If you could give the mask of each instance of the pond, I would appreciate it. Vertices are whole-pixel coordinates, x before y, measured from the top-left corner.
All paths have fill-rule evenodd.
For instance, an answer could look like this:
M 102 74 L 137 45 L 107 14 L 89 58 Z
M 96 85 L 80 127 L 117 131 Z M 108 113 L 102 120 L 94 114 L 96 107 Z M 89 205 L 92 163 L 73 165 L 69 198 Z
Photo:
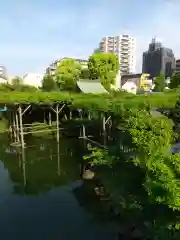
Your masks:
M 16 239 L 37 240 L 35 239 L 61 240 L 76 239 L 80 240 L 97 239 L 102 239 L 107 240 L 116 239 L 117 235 L 112 223 L 105 221 L 100 221 L 98 217 L 99 213 L 97 207 L 93 207 L 93 203 L 89 197 L 85 194 L 81 194 L 77 197 L 74 190 L 75 188 L 80 189 L 82 183 L 80 171 L 80 164 L 82 160 L 83 148 L 77 139 L 71 139 L 61 138 L 59 144 L 56 143 L 55 139 L 42 137 L 29 137 L 28 144 L 24 151 L 20 148 L 11 147 L 7 135 L 0 136 L 1 147 L 0 145 L 0 237 L 5 240 Z M 90 205 L 91 211 L 88 210 Z

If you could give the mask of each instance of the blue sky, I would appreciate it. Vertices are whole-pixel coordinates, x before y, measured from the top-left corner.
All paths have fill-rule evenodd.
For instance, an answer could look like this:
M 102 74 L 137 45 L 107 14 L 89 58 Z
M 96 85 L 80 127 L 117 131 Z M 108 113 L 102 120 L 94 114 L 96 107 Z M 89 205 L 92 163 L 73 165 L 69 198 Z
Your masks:
M 180 57 L 180 33 L 179 29 L 180 15 L 180 0 L 90 0 L 25 0 L 7 0 L 1 2 L 0 27 L 1 31 L 0 50 L 0 64 L 6 65 L 9 75 L 21 75 L 27 72 L 43 72 L 46 67 L 54 60 L 61 57 L 80 57 L 87 58 L 98 45 L 101 38 L 107 35 L 116 35 L 124 33 L 130 34 L 137 38 L 137 71 L 141 71 L 141 64 L 142 52 L 147 49 L 149 41 L 151 40 L 152 36 L 156 36 L 161 39 L 164 45 L 173 49 L 177 57 Z

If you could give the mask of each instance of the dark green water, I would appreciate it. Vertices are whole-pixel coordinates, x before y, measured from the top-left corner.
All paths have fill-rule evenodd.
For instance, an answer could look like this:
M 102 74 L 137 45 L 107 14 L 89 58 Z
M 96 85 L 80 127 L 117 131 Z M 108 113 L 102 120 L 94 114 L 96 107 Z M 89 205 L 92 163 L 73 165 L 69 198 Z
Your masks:
M 42 240 L 57 240 L 79 239 L 79 240 L 100 239 L 108 240 L 115 239 L 117 235 L 113 229 L 112 224 L 104 221 L 97 220 L 96 215 L 100 215 L 95 208 L 93 213 L 93 204 L 89 198 L 85 195 L 81 193 L 79 199 L 74 193 L 74 188 L 79 188 L 81 183 L 80 172 L 80 167 L 81 157 L 83 150 L 80 146 L 78 140 L 71 140 L 61 139 L 58 146 L 55 140 L 36 137 L 29 139 L 27 148 L 23 151 L 10 147 L 7 136 L 0 137 L 0 230 L 0 239 L 5 240 L 13 239 Z M 91 205 L 91 211 L 88 211 L 87 203 Z

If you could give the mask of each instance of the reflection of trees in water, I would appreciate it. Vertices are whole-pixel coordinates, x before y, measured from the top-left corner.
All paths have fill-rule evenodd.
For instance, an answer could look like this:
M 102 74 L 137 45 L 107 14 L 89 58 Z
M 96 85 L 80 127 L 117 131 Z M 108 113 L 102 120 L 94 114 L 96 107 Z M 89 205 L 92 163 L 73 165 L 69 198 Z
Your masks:
M 79 174 L 79 169 L 78 164 L 79 160 L 76 153 L 74 155 L 74 150 L 76 147 L 76 141 L 66 141 L 64 138 L 58 145 L 55 140 L 49 139 L 44 140 L 44 138 L 33 137 L 28 145 L 34 146 L 26 149 L 22 149 L 18 154 L 15 149 L 13 156 L 9 151 L 5 151 L 5 148 L 1 148 L 1 156 L 4 167 L 8 169 L 10 179 L 14 184 L 14 194 L 38 194 L 44 192 L 46 192 L 55 187 L 70 183 L 78 178 Z
M 98 183 L 93 180 L 89 180 L 87 181 L 83 181 L 83 184 L 73 189 L 72 191 L 80 206 L 82 207 L 88 212 L 92 215 L 92 219 L 95 220 L 102 222 L 103 221 L 108 221 L 113 216 L 110 216 L 110 213 L 108 209 L 107 201 L 100 201 L 100 199 L 95 193 L 94 189 L 95 187 Z

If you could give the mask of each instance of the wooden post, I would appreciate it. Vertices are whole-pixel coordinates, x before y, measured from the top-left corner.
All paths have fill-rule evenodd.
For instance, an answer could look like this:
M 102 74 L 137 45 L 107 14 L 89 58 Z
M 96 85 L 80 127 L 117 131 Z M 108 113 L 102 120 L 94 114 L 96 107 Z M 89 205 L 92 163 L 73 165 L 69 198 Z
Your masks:
M 84 123 L 82 126 L 82 135 L 84 139 L 86 137 L 86 133 Z
M 70 108 L 70 112 L 69 117 L 71 121 L 72 118 L 72 112 Z
M 57 143 L 57 149 L 58 163 L 58 174 L 60 177 L 60 156 L 59 143 Z
M 17 141 L 17 137 L 16 128 L 15 115 L 13 111 L 12 113 L 12 119 L 13 129 L 12 127 L 14 136 L 15 143 Z
M 46 112 L 44 112 L 44 123 L 46 123 Z
M 89 110 L 88 113 L 88 119 L 91 120 L 91 115 Z
M 82 135 L 83 139 L 82 137 L 83 141 L 83 147 L 85 150 L 87 146 L 86 141 L 86 130 L 84 124 L 82 126 Z
M 12 127 L 11 116 L 11 112 L 9 112 L 7 113 L 9 122 L 8 121 L 9 125 L 9 129 L 10 137 L 12 139 L 13 138 L 12 131 Z
M 59 143 L 59 106 L 57 103 L 56 108 L 56 118 L 57 132 L 57 143 Z
M 105 147 L 107 144 L 107 137 L 106 130 L 103 135 L 104 145 Z
M 105 116 L 103 116 L 102 119 L 102 124 L 103 132 L 107 131 L 106 130 L 106 123 Z
M 25 150 L 23 147 L 22 152 L 22 162 L 23 174 L 23 178 L 24 188 L 26 185 L 26 167 L 25 154 Z
M 52 122 L 51 113 L 49 110 L 49 126 L 52 126 Z
M 16 127 L 17 137 L 17 141 L 20 142 L 19 133 L 19 122 L 17 112 L 17 110 L 15 114 L 16 123 Z
M 53 160 L 52 153 L 52 149 L 50 149 L 50 160 L 52 161 Z
M 20 129 L 21 144 L 22 148 L 24 148 L 25 147 L 24 140 L 23 126 L 22 119 L 22 110 L 21 106 L 19 106 L 18 111 L 19 111 L 19 115 Z

